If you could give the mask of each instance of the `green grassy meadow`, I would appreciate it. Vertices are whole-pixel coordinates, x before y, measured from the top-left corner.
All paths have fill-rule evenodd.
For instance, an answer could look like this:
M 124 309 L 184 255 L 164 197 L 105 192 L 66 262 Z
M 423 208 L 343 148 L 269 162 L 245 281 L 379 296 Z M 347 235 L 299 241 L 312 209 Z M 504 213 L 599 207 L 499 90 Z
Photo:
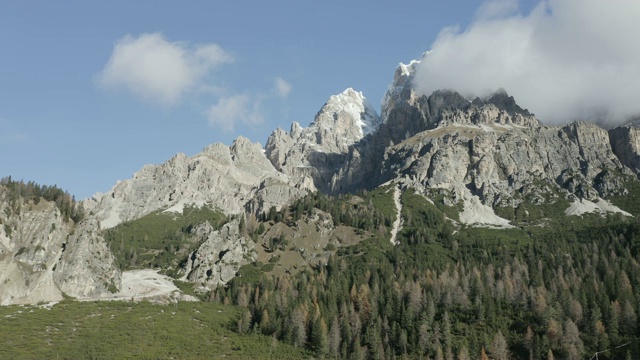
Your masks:
M 311 358 L 310 354 L 300 349 L 277 341 L 270 337 L 252 333 L 241 335 L 232 331 L 242 310 L 238 307 L 204 302 L 184 302 L 168 305 L 153 304 L 148 302 L 133 303 L 129 302 L 86 302 L 64 301 L 49 308 L 34 306 L 0 306 L 0 359 L 273 359 L 292 359 Z

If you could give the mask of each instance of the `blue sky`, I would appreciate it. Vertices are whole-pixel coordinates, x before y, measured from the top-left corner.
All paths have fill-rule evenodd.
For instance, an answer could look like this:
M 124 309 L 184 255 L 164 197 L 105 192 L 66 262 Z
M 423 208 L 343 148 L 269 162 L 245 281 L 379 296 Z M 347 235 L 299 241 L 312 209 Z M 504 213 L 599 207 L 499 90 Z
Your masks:
M 167 1 L 2 1 L 0 6 L 0 151 L 4 155 L 0 167 L 0 176 L 8 175 L 45 184 L 56 184 L 80 198 L 108 190 L 119 179 L 127 179 L 145 164 L 163 162 L 179 152 L 193 155 L 212 142 L 230 144 L 235 137 L 242 135 L 264 144 L 271 131 L 278 127 L 288 129 L 293 120 L 307 126 L 328 97 L 350 87 L 360 91 L 374 104 L 379 104 L 398 63 L 417 58 L 430 48 L 444 27 L 457 26 L 460 32 L 476 21 L 481 2 L 460 0 L 387 2 L 344 1 L 191 1 L 187 2 Z M 509 5 L 509 16 L 517 18 L 528 13 L 537 1 L 499 0 L 491 3 Z M 159 62 L 157 70 L 135 64 L 149 48 L 176 61 Z M 185 71 L 163 71 L 174 65 Z M 161 79 L 155 82 L 159 70 Z

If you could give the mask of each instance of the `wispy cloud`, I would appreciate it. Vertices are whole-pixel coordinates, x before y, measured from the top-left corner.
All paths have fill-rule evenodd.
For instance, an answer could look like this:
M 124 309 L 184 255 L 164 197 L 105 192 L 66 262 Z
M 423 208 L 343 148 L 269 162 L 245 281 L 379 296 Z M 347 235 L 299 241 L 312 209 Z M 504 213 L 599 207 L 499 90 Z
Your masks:
M 444 29 L 432 45 L 430 53 L 423 58 L 417 70 L 414 85 L 421 94 L 428 94 L 437 89 L 453 89 L 467 95 L 480 95 L 502 88 L 514 96 L 519 103 L 533 112 L 543 121 L 553 123 L 565 122 L 581 118 L 618 122 L 639 113 L 640 107 L 637 97 L 640 92 L 640 32 L 640 3 L 636 0 L 542 0 L 528 15 L 517 14 L 512 0 L 494 0 L 482 6 L 473 23 L 462 31 L 455 28 Z
M 233 62 L 233 57 L 219 46 L 215 44 L 206 44 L 194 45 L 184 42 L 169 42 L 161 33 L 147 33 L 136 37 L 131 35 L 127 35 L 117 41 L 114 47 L 110 58 L 98 78 L 100 85 L 111 88 L 123 88 L 146 99 L 166 105 L 173 105 L 179 102 L 184 93 L 192 89 L 196 86 L 203 86 L 202 82 L 204 78 L 221 65 Z
M 237 124 L 251 125 L 259 124 L 264 121 L 263 112 L 261 108 L 261 101 L 260 97 L 252 97 L 246 94 L 220 98 L 216 104 L 212 106 L 207 112 L 207 116 L 209 123 L 212 127 L 218 128 L 225 132 L 233 132 Z
M 280 77 L 277 77 L 274 82 L 274 90 L 278 96 L 282 98 L 286 98 L 290 92 L 292 88 L 291 84 Z

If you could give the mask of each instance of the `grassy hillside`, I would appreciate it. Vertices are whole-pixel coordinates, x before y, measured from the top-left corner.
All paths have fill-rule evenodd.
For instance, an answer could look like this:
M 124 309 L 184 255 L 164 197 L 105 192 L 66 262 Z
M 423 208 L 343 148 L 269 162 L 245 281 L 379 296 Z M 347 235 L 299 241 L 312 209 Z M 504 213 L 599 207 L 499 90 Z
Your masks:
M 156 305 L 146 302 L 139 303 L 119 302 L 79 302 L 65 301 L 50 308 L 8 306 L 0 308 L 0 358 L 5 359 L 207 359 L 215 358 L 234 359 L 296 359 L 307 358 L 311 355 L 298 348 L 277 342 L 273 338 L 252 333 L 243 335 L 233 331 L 242 314 L 242 308 L 211 303 L 180 303 L 172 305 Z
M 119 267 L 123 270 L 141 268 L 158 268 L 176 267 L 189 253 L 197 248 L 198 244 L 189 239 L 189 234 L 192 227 L 207 221 L 215 228 L 219 228 L 226 220 L 225 215 L 205 207 L 200 208 L 185 208 L 182 214 L 176 213 L 155 212 L 138 219 L 124 223 L 106 231 L 105 238 L 111 250 L 117 259 Z

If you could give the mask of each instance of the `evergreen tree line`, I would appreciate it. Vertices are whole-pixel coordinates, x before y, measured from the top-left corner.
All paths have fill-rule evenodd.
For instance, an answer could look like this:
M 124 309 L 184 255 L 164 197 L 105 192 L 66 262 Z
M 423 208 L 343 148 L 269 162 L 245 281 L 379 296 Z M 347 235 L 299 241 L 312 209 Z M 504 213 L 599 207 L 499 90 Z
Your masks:
M 395 219 L 395 210 L 391 209 L 386 211 L 382 210 L 375 206 L 373 200 L 367 191 L 362 191 L 355 196 L 342 195 L 334 196 L 326 195 L 319 192 L 313 193 L 296 200 L 289 206 L 277 211 L 275 207 L 270 208 L 270 210 L 260 215 L 259 220 L 292 223 L 299 221 L 303 215 L 308 214 L 315 208 L 331 214 L 335 226 L 342 225 L 351 227 L 370 232 L 376 231 L 383 227 L 389 227 Z
M 237 304 L 247 309 L 235 326 L 239 332 L 258 332 L 313 351 L 328 358 L 363 359 L 423 358 L 428 359 L 522 358 L 527 359 L 581 359 L 591 357 L 596 351 L 612 349 L 599 355 L 599 359 L 640 358 L 637 341 L 640 307 L 640 264 L 637 260 L 640 228 L 637 224 L 609 224 L 606 219 L 575 229 L 542 228 L 534 235 L 521 230 L 462 229 L 453 236 L 443 215 L 412 193 L 403 198 L 408 216 L 399 246 L 391 246 L 387 237 L 378 237 L 339 251 L 326 265 L 290 276 L 277 277 L 266 274 L 257 281 L 248 282 L 239 277 L 212 293 L 212 300 Z M 612 348 L 628 342 L 632 343 L 619 349 Z
M 70 219 L 77 223 L 84 218 L 84 209 L 81 203 L 76 202 L 74 197 L 67 192 L 55 186 L 41 185 L 31 181 L 25 183 L 23 180 L 15 181 L 9 176 L 0 179 L 0 186 L 3 186 L 8 192 L 8 198 L 11 208 L 15 211 L 19 212 L 20 208 L 20 199 L 24 199 L 27 201 L 32 201 L 37 205 L 41 199 L 54 202 L 56 206 L 60 211 L 66 223 Z

